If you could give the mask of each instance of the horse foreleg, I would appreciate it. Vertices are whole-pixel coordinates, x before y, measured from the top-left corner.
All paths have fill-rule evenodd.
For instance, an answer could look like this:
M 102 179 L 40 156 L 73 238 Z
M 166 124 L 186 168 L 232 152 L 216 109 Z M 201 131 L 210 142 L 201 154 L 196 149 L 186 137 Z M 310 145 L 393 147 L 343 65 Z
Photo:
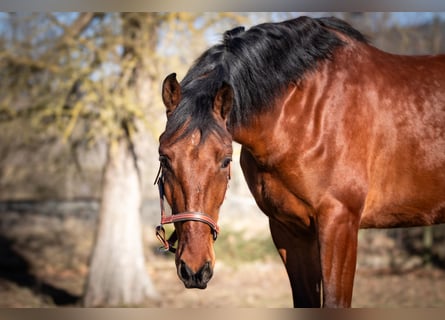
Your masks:
M 274 219 L 269 219 L 270 229 L 274 243 L 285 265 L 291 285 L 294 307 L 321 307 L 321 295 L 320 291 L 321 283 L 321 274 L 319 252 L 317 238 L 315 232 L 303 231 L 298 228 L 291 225 L 285 224 Z
M 334 199 L 324 202 L 319 211 L 318 222 L 318 232 L 320 249 L 321 263 L 323 282 L 323 307 L 350 307 L 352 298 L 353 285 L 356 265 L 357 247 L 357 239 L 359 224 L 359 218 L 346 209 L 342 204 Z

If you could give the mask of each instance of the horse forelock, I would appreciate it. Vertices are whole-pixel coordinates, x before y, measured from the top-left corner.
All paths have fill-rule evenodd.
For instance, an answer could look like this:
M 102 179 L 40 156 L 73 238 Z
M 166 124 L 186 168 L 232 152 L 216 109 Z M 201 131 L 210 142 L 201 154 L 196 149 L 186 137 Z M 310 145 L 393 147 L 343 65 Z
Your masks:
M 204 142 L 210 133 L 214 133 L 220 136 L 224 136 L 224 129 L 216 120 L 213 115 L 213 101 L 217 91 L 222 86 L 224 73 L 219 65 L 214 65 L 209 61 L 203 66 L 192 68 L 181 82 L 181 100 L 179 104 L 168 118 L 166 129 L 163 135 L 166 137 L 170 137 L 176 141 L 181 139 L 189 135 L 196 130 L 200 130 L 201 142 Z

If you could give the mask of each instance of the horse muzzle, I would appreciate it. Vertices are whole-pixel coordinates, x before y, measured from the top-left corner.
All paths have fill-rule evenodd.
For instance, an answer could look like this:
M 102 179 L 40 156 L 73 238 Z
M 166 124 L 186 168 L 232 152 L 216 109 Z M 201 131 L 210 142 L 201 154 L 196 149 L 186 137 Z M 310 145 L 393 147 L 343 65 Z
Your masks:
M 207 284 L 212 277 L 213 273 L 212 267 L 210 262 L 206 262 L 197 272 L 193 272 L 189 266 L 181 259 L 177 267 L 178 275 L 180 279 L 184 284 L 186 288 L 192 288 L 205 289 L 207 286 Z

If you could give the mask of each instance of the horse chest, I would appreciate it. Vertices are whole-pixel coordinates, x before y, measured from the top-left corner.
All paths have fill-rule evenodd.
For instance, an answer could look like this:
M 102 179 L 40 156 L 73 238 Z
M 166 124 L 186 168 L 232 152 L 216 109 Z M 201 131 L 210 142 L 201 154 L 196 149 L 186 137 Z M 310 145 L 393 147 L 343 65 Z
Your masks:
M 241 164 L 248 186 L 258 205 L 265 214 L 272 218 L 280 220 L 292 221 L 307 226 L 311 224 L 312 210 L 304 200 L 298 197 L 294 190 L 290 190 L 285 181 L 271 171 L 264 169 L 258 164 L 250 153 L 243 151 L 241 157 Z

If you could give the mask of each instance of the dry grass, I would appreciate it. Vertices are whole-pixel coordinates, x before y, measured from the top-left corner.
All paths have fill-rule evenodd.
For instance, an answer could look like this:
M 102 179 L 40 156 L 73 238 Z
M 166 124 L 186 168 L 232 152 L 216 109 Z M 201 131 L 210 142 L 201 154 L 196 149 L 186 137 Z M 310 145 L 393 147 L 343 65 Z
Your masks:
M 72 216 L 64 218 L 33 214 L 22 214 L 10 212 L 0 214 L 0 307 L 35 307 L 78 306 L 88 269 L 87 264 L 92 245 L 94 221 L 76 218 Z M 292 305 L 290 288 L 284 268 L 267 232 L 262 237 L 252 238 L 239 229 L 235 230 L 225 227 L 215 244 L 217 260 L 214 276 L 206 290 L 186 290 L 177 277 L 173 256 L 157 253 L 158 244 L 151 226 L 143 226 L 146 246 L 147 269 L 162 299 L 155 301 L 148 301 L 140 306 L 151 307 L 288 307 Z M 406 252 L 400 250 L 394 241 L 386 237 L 384 232 L 370 232 L 360 236 L 358 265 L 352 306 L 363 307 L 436 307 L 445 305 L 445 270 L 433 266 L 425 267 L 417 262 L 407 269 Z M 393 262 L 406 261 L 398 265 Z

